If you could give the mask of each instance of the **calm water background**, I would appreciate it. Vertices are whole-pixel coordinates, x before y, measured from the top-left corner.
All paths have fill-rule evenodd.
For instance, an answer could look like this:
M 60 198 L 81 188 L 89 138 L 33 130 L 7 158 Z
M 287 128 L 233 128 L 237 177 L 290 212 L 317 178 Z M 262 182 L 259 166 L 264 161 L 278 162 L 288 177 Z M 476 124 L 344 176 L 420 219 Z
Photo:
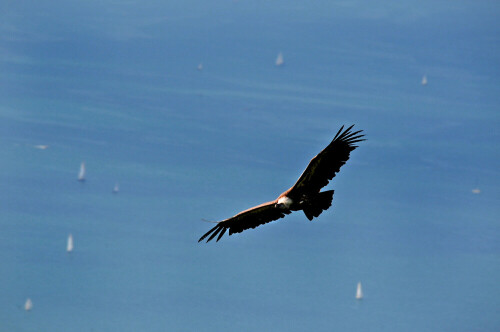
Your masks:
M 430 1 L 335 2 L 259 1 L 176 2 L 106 1 L 3 2 L 0 18 L 0 331 L 500 331 L 500 228 L 499 81 L 500 37 L 498 2 Z M 307 164 L 331 139 L 342 124 L 354 124 L 368 136 L 330 186 L 336 190 L 333 207 L 312 223 L 298 212 L 283 220 L 206 245 L 196 241 L 211 226 L 200 219 L 219 220 L 273 198 L 293 184 Z M 83 184 L 75 180 L 82 160 L 87 164 L 87 181 Z M 74 235 L 75 249 L 70 255 L 64 252 L 68 233 Z M 365 300 L 354 300 L 356 282 L 363 282 Z M 28 296 L 34 301 L 33 311 L 25 312 L 21 307 Z M 274 61 L 279 51 L 284 53 L 285 66 L 276 68 Z M 116 181 L 121 185 L 118 196 L 110 193 Z M 428 86 L 419 84 L 423 74 L 428 76 Z M 38 144 L 50 145 L 46 151 L 34 148 Z M 204 71 L 195 70 L 203 62 Z

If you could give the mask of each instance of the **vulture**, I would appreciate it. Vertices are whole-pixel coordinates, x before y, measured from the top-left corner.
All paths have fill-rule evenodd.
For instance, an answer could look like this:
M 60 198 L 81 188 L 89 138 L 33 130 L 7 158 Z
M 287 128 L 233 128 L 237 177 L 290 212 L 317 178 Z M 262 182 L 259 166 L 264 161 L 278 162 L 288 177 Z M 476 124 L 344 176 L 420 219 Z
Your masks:
M 241 212 L 230 218 L 217 222 L 215 226 L 202 236 L 198 241 L 199 242 L 208 237 L 207 243 L 217 236 L 217 243 L 228 230 L 230 235 L 277 220 L 294 211 L 303 211 L 306 217 L 310 220 L 317 217 L 331 206 L 334 190 L 321 191 L 339 171 L 349 158 L 350 152 L 357 148 L 356 143 L 363 141 L 362 130 L 352 132 L 353 125 L 343 131 L 343 125 L 333 139 L 319 154 L 312 158 L 307 167 L 293 186 L 278 196 L 275 200 L 261 204 Z

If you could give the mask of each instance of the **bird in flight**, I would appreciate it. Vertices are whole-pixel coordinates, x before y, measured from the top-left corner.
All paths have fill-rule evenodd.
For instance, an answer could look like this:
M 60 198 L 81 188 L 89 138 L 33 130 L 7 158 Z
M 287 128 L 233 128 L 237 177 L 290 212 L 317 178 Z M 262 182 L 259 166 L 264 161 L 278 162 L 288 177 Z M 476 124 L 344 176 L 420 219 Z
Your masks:
M 274 200 L 251 208 L 241 212 L 230 218 L 217 222 L 215 226 L 202 236 L 198 242 L 209 236 L 207 243 L 217 236 L 217 243 L 228 230 L 230 235 L 277 220 L 294 211 L 302 210 L 309 220 L 317 217 L 331 206 L 334 190 L 320 191 L 339 171 L 349 158 L 350 152 L 357 148 L 356 143 L 365 140 L 361 130 L 352 132 L 353 125 L 343 131 L 343 125 L 328 146 L 312 159 L 305 170 L 294 185 L 280 195 Z

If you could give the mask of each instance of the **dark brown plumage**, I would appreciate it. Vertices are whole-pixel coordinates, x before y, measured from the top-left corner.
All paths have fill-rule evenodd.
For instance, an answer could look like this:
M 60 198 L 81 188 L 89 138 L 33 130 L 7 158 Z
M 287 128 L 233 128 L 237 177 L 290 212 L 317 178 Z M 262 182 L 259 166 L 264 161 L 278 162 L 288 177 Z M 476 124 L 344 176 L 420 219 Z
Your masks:
M 343 125 L 329 145 L 311 160 L 305 170 L 294 185 L 275 200 L 262 204 L 241 212 L 230 218 L 217 222 L 216 226 L 202 236 L 198 242 L 202 241 L 208 236 L 207 243 L 217 236 L 217 242 L 229 228 L 229 235 L 242 232 L 247 229 L 254 228 L 266 223 L 282 218 L 293 211 L 303 210 L 309 221 L 318 216 L 331 206 L 334 190 L 320 192 L 339 171 L 349 158 L 350 152 L 358 147 L 354 144 L 364 140 L 361 131 L 351 132 L 352 126 L 343 131 Z

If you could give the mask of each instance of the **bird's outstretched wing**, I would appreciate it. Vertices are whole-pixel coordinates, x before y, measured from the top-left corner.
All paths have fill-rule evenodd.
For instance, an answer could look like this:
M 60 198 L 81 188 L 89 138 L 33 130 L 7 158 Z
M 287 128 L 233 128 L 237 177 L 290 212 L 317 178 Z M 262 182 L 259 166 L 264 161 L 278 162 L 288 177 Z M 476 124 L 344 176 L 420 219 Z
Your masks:
M 208 242 L 218 235 L 217 240 L 218 242 L 229 228 L 229 235 L 235 233 L 239 233 L 247 229 L 254 228 L 266 223 L 279 219 L 290 213 L 290 211 L 276 207 L 276 201 L 270 201 L 241 212 L 234 216 L 225 220 L 218 222 L 216 226 L 202 236 L 198 242 L 203 240 L 210 235 L 210 236 L 206 242 Z
M 311 160 L 307 167 L 298 180 L 288 192 L 290 196 L 296 193 L 317 193 L 322 188 L 327 185 L 349 158 L 350 152 L 357 148 L 356 143 L 364 140 L 360 130 L 351 133 L 354 124 L 342 132 L 344 126 L 342 126 L 330 144 Z

